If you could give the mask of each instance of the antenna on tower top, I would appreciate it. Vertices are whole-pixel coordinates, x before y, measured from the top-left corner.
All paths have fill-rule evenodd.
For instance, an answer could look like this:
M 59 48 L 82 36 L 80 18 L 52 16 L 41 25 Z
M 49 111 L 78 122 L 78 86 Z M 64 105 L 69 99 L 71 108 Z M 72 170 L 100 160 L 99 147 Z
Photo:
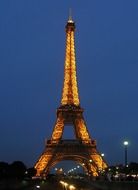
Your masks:
M 73 9 L 69 8 L 69 20 L 72 20 L 72 10 Z
M 72 10 L 73 9 L 69 8 L 69 18 L 68 22 L 73 22 L 72 17 Z

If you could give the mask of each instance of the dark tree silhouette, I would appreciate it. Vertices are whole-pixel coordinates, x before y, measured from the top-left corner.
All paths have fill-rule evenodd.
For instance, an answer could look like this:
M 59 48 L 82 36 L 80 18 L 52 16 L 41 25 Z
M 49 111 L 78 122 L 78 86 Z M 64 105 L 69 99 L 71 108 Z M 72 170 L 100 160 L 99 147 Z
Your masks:
M 132 173 L 138 173 L 138 163 L 132 162 L 129 164 L 129 172 Z
M 10 166 L 10 171 L 11 177 L 16 178 L 23 178 L 27 169 L 24 163 L 20 161 L 14 161 Z
M 36 172 L 36 169 L 32 167 L 33 168 L 28 168 L 26 173 L 26 177 L 32 178 L 31 177 L 35 176 Z
M 8 163 L 4 162 L 0 162 L 0 179 L 9 177 L 9 173 L 10 167 Z

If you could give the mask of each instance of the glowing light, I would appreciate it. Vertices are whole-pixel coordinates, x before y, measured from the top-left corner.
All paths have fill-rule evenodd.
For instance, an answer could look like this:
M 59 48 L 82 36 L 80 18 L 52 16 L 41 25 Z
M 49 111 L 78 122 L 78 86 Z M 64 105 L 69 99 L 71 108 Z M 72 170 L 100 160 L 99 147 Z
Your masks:
M 128 141 L 124 141 L 123 143 L 126 147 L 128 145 Z
M 73 185 L 69 185 L 69 189 L 71 190 L 75 190 L 75 187 Z
M 40 189 L 40 186 L 38 185 L 36 185 L 36 188 Z
M 64 182 L 64 186 L 67 187 L 68 185 L 68 183 Z
M 69 184 L 63 181 L 60 181 L 60 184 L 64 185 L 62 186 L 65 187 L 65 190 L 66 188 L 68 185 Z
M 75 53 L 74 36 L 74 30 L 70 30 L 70 29 L 68 26 L 66 37 L 66 50 L 65 61 L 64 78 L 64 82 L 62 95 L 61 104 L 63 105 L 67 105 L 71 104 L 78 105 L 80 104 L 78 92 L 77 82 L 76 71 L 76 66 Z M 67 21 L 70 22 L 74 22 L 71 20 Z
M 64 182 L 62 181 L 59 182 L 62 184 L 64 184 Z

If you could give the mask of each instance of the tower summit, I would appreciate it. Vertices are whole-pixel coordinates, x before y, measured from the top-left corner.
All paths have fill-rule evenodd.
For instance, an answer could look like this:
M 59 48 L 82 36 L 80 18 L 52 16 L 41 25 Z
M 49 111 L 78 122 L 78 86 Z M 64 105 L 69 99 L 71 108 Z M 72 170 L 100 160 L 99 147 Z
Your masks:
M 45 148 L 39 159 L 35 164 L 35 168 L 37 171 L 37 176 L 45 176 L 49 173 L 51 168 L 53 167 L 59 162 L 63 160 L 72 160 L 76 162 L 82 166 L 87 173 L 92 176 L 98 176 L 100 171 L 101 173 L 107 166 L 106 162 L 103 159 L 101 155 L 97 150 L 96 145 L 96 141 L 90 137 L 83 115 L 83 110 L 80 106 L 80 102 L 78 92 L 76 72 L 76 68 L 75 49 L 74 40 L 75 24 L 71 16 L 67 22 L 66 27 L 66 48 L 65 55 L 64 74 L 64 78 L 62 94 L 61 103 L 60 107 L 57 110 L 57 116 L 56 120 L 51 137 L 46 143 Z M 75 136 L 76 139 L 63 139 L 63 133 L 64 129 L 68 124 L 70 128 L 73 127 Z
M 80 103 L 78 92 L 77 80 L 76 73 L 76 66 L 75 49 L 74 40 L 75 24 L 70 14 L 69 19 L 66 25 L 66 49 L 65 58 L 64 75 L 64 82 L 62 94 L 61 105 L 74 105 L 78 106 Z

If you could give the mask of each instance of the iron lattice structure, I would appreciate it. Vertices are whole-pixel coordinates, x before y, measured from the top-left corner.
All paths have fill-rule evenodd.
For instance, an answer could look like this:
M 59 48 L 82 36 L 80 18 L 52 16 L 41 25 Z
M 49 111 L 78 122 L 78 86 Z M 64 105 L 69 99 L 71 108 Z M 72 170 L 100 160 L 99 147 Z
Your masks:
M 59 162 L 63 160 L 71 160 L 75 161 L 83 167 L 90 175 L 94 176 L 98 176 L 100 171 L 101 171 L 107 167 L 107 165 L 100 154 L 97 150 L 96 145 L 96 141 L 91 138 L 87 128 L 85 122 L 83 115 L 83 110 L 80 105 L 80 103 L 77 82 L 76 71 L 75 48 L 74 42 L 75 22 L 70 17 L 66 25 L 66 52 L 65 56 L 64 77 L 64 81 L 61 101 L 61 105 L 57 110 L 57 117 L 55 125 L 52 134 L 51 139 L 47 140 L 44 151 L 35 165 L 35 169 L 37 170 L 37 176 L 46 176 L 49 172 L 51 168 Z M 74 127 L 74 132 L 76 139 L 74 140 L 72 139 L 68 140 L 62 139 L 64 128 L 68 123 Z

